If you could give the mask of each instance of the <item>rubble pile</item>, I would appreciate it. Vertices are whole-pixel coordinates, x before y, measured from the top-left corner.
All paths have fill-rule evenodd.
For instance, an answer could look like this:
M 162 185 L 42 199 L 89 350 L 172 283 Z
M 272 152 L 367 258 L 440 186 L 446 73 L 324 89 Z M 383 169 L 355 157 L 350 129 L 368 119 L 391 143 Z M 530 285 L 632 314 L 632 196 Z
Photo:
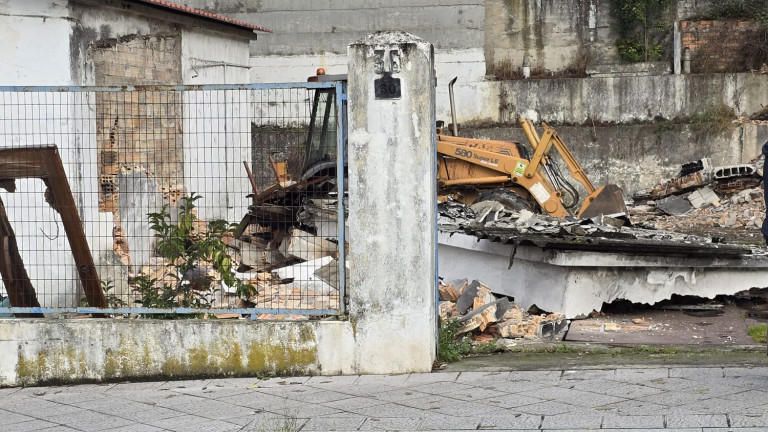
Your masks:
M 494 295 L 491 289 L 481 282 L 474 280 L 470 283 L 465 279 L 448 282 L 440 281 L 439 290 L 440 299 L 439 312 L 441 322 L 451 319 L 459 319 L 458 335 L 471 335 L 472 340 L 480 343 L 495 340 L 498 345 L 507 347 L 517 345 L 516 339 L 538 340 L 552 337 L 566 328 L 567 321 L 562 314 L 554 313 L 529 314 L 521 309 L 507 297 Z
M 757 160 L 747 164 L 713 168 L 707 159 L 702 159 L 699 170 L 693 173 L 688 173 L 663 182 L 634 196 L 635 205 L 629 208 L 632 221 L 638 226 L 713 237 L 718 241 L 754 244 L 762 243 L 763 237 L 759 231 L 766 214 L 763 189 L 760 185 L 763 160 Z M 693 164 L 684 164 L 681 174 L 689 167 Z
M 572 217 L 558 218 L 537 214 L 527 210 L 517 211 L 508 209 L 496 201 L 479 202 L 469 206 L 449 199 L 438 204 L 438 227 L 440 231 L 448 233 L 462 232 L 481 236 L 486 233 L 503 233 L 508 236 L 521 238 L 530 235 L 573 239 L 586 238 L 630 240 L 667 241 L 704 244 L 712 243 L 710 238 L 661 230 L 627 226 L 625 220 L 602 215 L 587 219 L 580 219 Z

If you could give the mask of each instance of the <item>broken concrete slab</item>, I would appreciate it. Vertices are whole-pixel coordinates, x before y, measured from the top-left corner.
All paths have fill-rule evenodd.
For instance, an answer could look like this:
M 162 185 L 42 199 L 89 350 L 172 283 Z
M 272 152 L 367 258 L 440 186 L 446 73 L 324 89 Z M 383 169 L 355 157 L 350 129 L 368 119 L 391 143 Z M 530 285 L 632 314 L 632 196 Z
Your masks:
M 703 170 L 665 181 L 647 190 L 639 192 L 633 196 L 635 201 L 646 200 L 657 200 L 666 197 L 681 194 L 712 183 L 712 171 L 711 170 Z
M 335 259 L 324 265 L 314 272 L 314 276 L 320 279 L 338 291 L 339 280 L 340 281 L 339 261 Z M 345 286 L 348 286 L 349 280 L 349 267 L 347 262 L 345 274 Z
M 281 243 L 278 249 L 284 256 L 288 256 L 308 261 L 332 255 L 338 251 L 338 245 L 321 236 L 317 236 L 311 233 L 295 228 L 288 229 L 288 235 Z
M 279 268 L 273 271 L 282 279 L 291 279 L 295 281 L 312 281 L 318 279 L 315 275 L 315 271 L 335 260 L 331 257 L 327 256 L 321 258 L 296 264 L 290 266 Z
M 669 197 L 662 199 L 656 201 L 656 207 L 663 212 L 673 216 L 680 216 L 686 214 L 691 211 L 693 207 L 691 203 L 677 196 L 669 196 Z
M 628 254 L 618 248 L 604 247 L 600 250 L 568 250 L 553 248 L 543 249 L 531 243 L 524 245 L 479 239 L 475 235 L 439 233 L 439 266 L 444 277 L 451 278 L 461 275 L 485 278 L 496 293 L 513 297 L 518 305 L 525 309 L 533 305 L 545 310 L 562 312 L 568 318 L 584 316 L 595 310 L 601 309 L 603 304 L 622 299 L 637 303 L 653 304 L 677 294 L 712 298 L 717 295 L 728 295 L 756 286 L 763 286 L 768 278 L 768 251 L 765 255 L 749 254 L 750 248 L 730 249 L 748 254 L 723 254 L 717 257 L 717 251 L 727 252 L 731 246 L 714 244 L 704 245 L 684 244 L 678 249 L 670 248 L 670 252 L 679 250 L 680 254 L 664 253 L 663 244 L 659 244 L 658 253 L 645 255 L 639 245 L 626 242 Z M 715 255 L 694 255 L 698 251 L 703 253 L 710 248 Z M 651 251 L 657 247 L 650 243 L 646 245 Z

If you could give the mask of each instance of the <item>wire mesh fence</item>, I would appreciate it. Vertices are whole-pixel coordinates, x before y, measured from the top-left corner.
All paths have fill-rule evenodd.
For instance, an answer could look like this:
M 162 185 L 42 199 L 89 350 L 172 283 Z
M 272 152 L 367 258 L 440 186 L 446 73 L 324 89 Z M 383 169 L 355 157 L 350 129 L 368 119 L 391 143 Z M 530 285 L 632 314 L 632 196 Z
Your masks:
M 68 313 L 152 314 L 157 313 L 204 313 L 259 317 L 343 314 L 345 261 L 343 177 L 335 175 L 343 165 L 343 128 L 338 117 L 344 98 L 340 82 L 278 85 L 139 87 L 0 88 L 0 272 L 2 276 L 0 314 L 21 316 Z

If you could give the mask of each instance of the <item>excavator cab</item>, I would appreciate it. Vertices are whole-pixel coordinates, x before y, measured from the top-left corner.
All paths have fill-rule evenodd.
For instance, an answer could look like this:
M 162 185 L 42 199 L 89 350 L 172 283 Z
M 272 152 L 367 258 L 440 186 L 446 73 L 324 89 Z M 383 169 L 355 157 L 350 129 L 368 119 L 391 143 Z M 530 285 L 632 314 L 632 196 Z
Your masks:
M 322 175 L 335 175 L 337 165 L 339 117 L 336 88 L 314 88 L 314 93 L 308 132 L 305 145 L 306 150 L 302 170 L 302 180 Z M 337 81 L 342 83 L 343 92 L 346 93 L 346 87 L 347 75 L 326 75 L 323 69 L 318 69 L 317 75 L 309 78 L 309 82 L 330 82 Z M 346 100 L 342 100 L 342 117 L 346 119 Z

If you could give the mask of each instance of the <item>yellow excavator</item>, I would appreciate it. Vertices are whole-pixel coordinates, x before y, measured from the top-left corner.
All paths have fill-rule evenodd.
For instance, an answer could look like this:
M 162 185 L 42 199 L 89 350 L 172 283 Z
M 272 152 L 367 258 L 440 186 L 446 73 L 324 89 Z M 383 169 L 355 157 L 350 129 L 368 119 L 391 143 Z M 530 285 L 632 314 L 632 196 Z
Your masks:
M 543 133 L 540 137 L 531 121 L 524 119 L 519 120 L 534 153 L 530 158 L 524 146 L 516 142 L 477 139 L 458 136 L 453 88 L 456 78 L 449 83 L 452 122 L 450 135 L 444 132 L 440 121 L 437 126 L 438 194 L 442 196 L 448 195 L 468 205 L 478 201 L 494 200 L 513 210 L 529 209 L 556 217 L 575 216 L 585 218 L 601 215 L 626 215 L 627 211 L 620 188 L 612 183 L 596 189 L 557 132 L 543 122 Z M 332 108 L 335 89 L 316 89 L 314 99 L 302 178 L 306 180 L 321 175 L 335 175 L 336 135 L 336 110 Z M 587 195 L 579 209 L 574 212 L 579 200 L 577 189 L 562 176 L 557 165 L 551 159 L 551 151 L 554 147 L 573 178 L 584 186 Z M 309 81 L 339 81 L 346 85 L 346 75 L 326 75 L 320 68 L 316 76 L 310 77 Z M 342 105 L 342 115 L 346 116 L 346 105 Z

